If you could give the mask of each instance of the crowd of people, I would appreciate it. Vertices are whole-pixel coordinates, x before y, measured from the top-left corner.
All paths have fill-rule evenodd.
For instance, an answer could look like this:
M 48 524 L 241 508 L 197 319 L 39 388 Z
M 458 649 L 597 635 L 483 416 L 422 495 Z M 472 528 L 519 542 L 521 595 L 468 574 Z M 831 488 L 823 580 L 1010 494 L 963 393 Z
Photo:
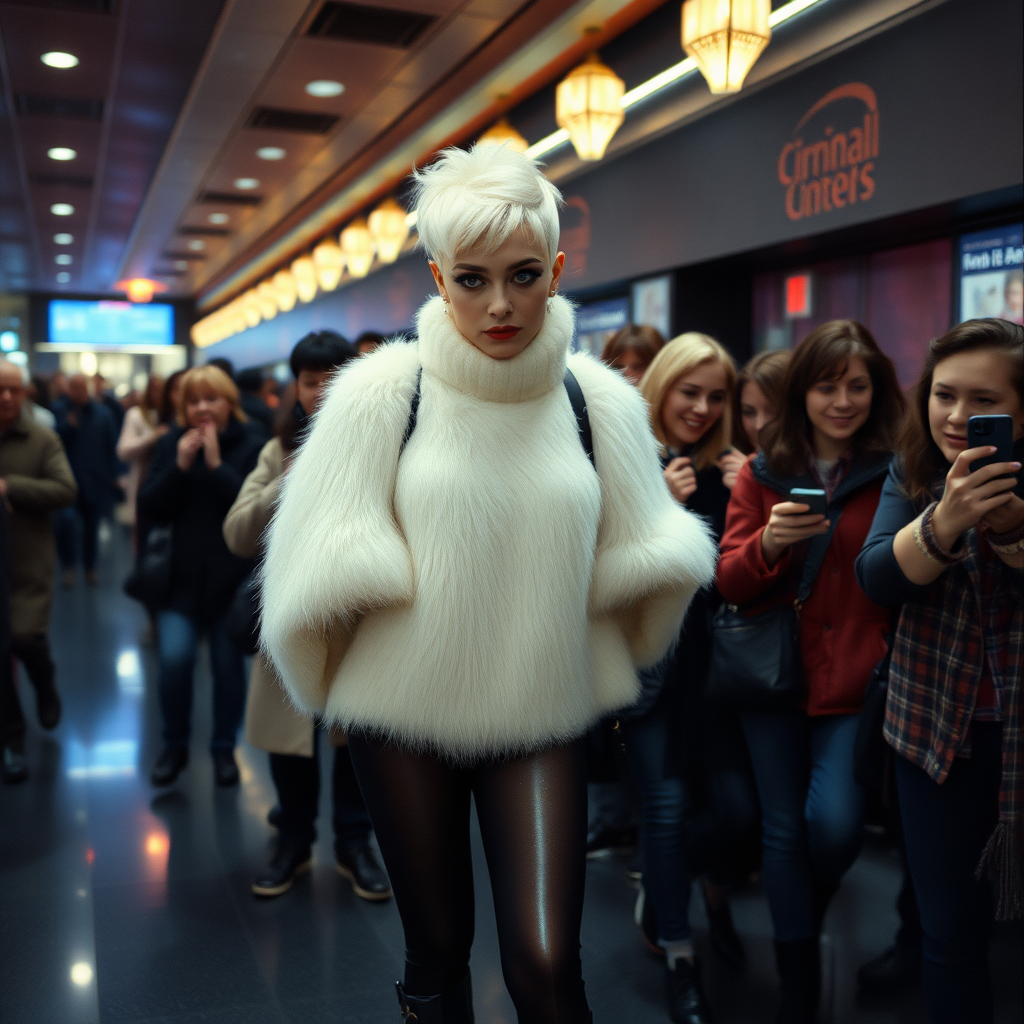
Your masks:
M 19 367 L 0 362 L 0 576 L 4 579 L 0 719 L 5 783 L 26 779 L 25 722 L 11 666 L 23 665 L 45 730 L 62 717 L 48 635 L 57 550 L 64 586 L 73 587 L 79 551 L 88 583 L 96 584 L 98 527 L 123 488 L 137 560 L 127 589 L 148 607 L 156 649 L 164 747 L 150 773 L 154 787 L 169 787 L 188 766 L 196 650 L 207 639 L 213 680 L 212 753 L 216 785 L 237 785 L 237 735 L 269 754 L 278 844 L 251 884 L 259 898 L 281 897 L 312 864 L 323 749 L 331 749 L 336 869 L 366 901 L 397 899 L 408 950 L 398 1001 L 408 1019 L 464 1024 L 473 1019 L 468 961 L 474 927 L 467 812 L 474 796 L 495 896 L 504 977 L 522 1023 L 589 1022 L 578 944 L 585 859 L 635 845 L 638 937 L 664 962 L 667 1017 L 686 1024 L 713 1022 L 690 924 L 691 887 L 698 882 L 707 912 L 711 953 L 738 970 L 747 956 L 729 908 L 730 892 L 760 874 L 772 919 L 780 992 L 776 1024 L 813 1024 L 821 995 L 820 937 L 829 905 L 860 850 L 868 804 L 882 806 L 905 866 L 898 936 L 858 977 L 876 990 L 920 978 L 933 1024 L 992 1024 L 987 951 L 993 920 L 1022 916 L 1022 664 L 1024 640 L 1024 328 L 998 319 L 966 321 L 930 343 L 918 383 L 905 398 L 892 363 L 863 324 L 841 319 L 818 326 L 793 350 L 758 354 L 741 369 L 717 339 L 691 331 L 666 342 L 651 326 L 628 326 L 607 341 L 601 361 L 571 354 L 573 310 L 559 295 L 557 193 L 526 159 L 501 151 L 450 154 L 419 175 L 419 228 L 440 293 L 421 310 L 414 337 L 386 345 L 369 333 L 353 344 L 330 330 L 306 335 L 291 352 L 292 385 L 218 361 L 158 379 L 124 405 L 82 374 L 27 383 Z M 975 444 L 970 418 L 987 417 L 992 444 Z

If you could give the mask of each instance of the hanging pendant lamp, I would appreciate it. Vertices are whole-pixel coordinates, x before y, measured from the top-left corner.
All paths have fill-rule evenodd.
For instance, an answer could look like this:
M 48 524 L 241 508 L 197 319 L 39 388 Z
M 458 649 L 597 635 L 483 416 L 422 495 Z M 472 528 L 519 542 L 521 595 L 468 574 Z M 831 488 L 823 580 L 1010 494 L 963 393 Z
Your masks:
M 245 292 L 241 297 L 241 305 L 246 324 L 250 328 L 256 327 L 261 321 L 262 317 L 260 299 L 257 288 L 254 287 Z
M 349 273 L 356 278 L 361 278 L 367 275 L 372 264 L 375 250 L 373 237 L 366 221 L 361 218 L 348 225 L 340 234 L 340 245 L 345 257 Z
M 684 51 L 696 61 L 712 93 L 732 93 L 740 90 L 748 73 L 770 40 L 771 32 L 768 20 L 771 13 L 771 0 L 685 0 L 682 9 L 682 43 Z
M 263 320 L 270 320 L 277 316 L 278 310 L 275 287 L 270 279 L 261 282 L 257 287 L 261 313 Z
M 297 294 L 295 281 L 290 270 L 282 269 L 275 274 L 272 280 L 276 295 L 276 299 L 279 311 L 285 313 L 293 309 L 297 300 Z
M 317 276 L 312 258 L 307 255 L 302 255 L 294 260 L 291 265 L 291 273 L 294 280 L 298 300 L 304 304 L 313 300 L 317 291 Z
M 330 238 L 322 241 L 313 249 L 312 258 L 318 284 L 321 290 L 326 292 L 333 291 L 340 281 L 344 269 L 345 261 L 344 255 L 337 242 Z
M 401 253 L 409 234 L 410 229 L 408 224 L 406 211 L 392 198 L 387 198 L 369 216 L 367 226 L 372 237 L 379 259 L 385 264 L 393 263 Z
M 625 89 L 624 82 L 592 53 L 585 62 L 572 71 L 556 88 L 556 122 L 567 131 L 578 155 L 581 160 L 601 160 L 610 141 L 624 120 L 621 102 Z
M 527 140 L 508 122 L 506 118 L 502 117 L 478 138 L 478 145 L 504 145 L 513 151 L 523 153 L 529 146 Z

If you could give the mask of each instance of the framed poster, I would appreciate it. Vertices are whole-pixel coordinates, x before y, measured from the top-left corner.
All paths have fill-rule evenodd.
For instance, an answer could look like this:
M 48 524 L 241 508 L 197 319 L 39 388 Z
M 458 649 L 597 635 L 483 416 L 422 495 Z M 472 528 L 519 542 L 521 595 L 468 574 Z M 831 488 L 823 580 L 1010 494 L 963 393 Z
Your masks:
M 633 324 L 648 325 L 658 330 L 667 341 L 671 339 L 672 303 L 672 275 L 665 275 L 634 282 L 632 288 Z
M 1017 224 L 962 236 L 958 246 L 959 302 L 958 322 L 978 318 L 994 317 L 1020 324 L 1024 322 L 1024 226 Z

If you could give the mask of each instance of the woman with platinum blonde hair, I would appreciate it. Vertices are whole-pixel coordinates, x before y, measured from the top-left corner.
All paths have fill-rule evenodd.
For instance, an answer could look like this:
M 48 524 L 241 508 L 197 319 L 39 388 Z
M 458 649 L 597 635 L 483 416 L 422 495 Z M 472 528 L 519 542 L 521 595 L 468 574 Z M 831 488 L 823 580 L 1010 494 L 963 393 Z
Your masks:
M 468 966 L 474 926 L 469 804 L 474 797 L 493 889 L 504 977 L 521 1024 L 585 1024 L 592 1020 L 582 982 L 579 939 L 585 877 L 586 785 L 583 734 L 597 719 L 637 699 L 636 667 L 658 662 L 675 636 L 692 595 L 714 575 L 715 551 L 701 523 L 670 499 L 641 397 L 621 377 L 584 355 L 567 356 L 573 336 L 573 307 L 556 294 L 565 256 L 557 251 L 559 194 L 528 157 L 487 146 L 446 152 L 416 176 L 418 229 L 440 292 L 417 313 L 417 342 L 388 344 L 338 374 L 286 481 L 270 535 L 264 570 L 263 642 L 295 704 L 348 732 L 352 758 L 390 877 L 406 937 L 406 968 L 398 999 L 407 1020 L 464 1024 L 473 1020 Z

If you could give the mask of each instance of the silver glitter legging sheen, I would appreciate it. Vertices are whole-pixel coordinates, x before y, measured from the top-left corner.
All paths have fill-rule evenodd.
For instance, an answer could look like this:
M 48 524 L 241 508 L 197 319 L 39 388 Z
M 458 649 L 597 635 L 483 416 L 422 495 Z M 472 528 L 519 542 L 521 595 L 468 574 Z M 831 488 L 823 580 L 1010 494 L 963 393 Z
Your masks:
M 405 990 L 423 998 L 452 989 L 467 975 L 474 930 L 474 897 L 470 837 L 470 798 L 475 801 L 492 886 L 504 979 L 522 1024 L 587 1024 L 591 1019 L 582 982 L 579 936 L 584 894 L 587 814 L 585 753 L 581 742 L 551 747 L 524 757 L 458 764 L 433 754 L 413 751 L 372 735 L 350 735 L 352 760 L 390 878 L 406 939 Z

